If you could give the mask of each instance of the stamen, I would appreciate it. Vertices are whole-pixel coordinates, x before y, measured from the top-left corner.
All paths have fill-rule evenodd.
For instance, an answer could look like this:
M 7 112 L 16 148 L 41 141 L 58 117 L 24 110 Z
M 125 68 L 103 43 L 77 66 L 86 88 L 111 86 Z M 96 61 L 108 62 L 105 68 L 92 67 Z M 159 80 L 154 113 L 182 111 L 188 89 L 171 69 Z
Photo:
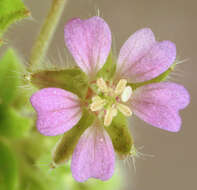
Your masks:
M 90 104 L 90 109 L 93 111 L 98 111 L 102 109 L 106 103 L 106 100 L 103 99 L 98 96 L 96 96 L 92 98 L 92 104 Z
M 121 95 L 121 98 L 122 102 L 127 102 L 130 98 L 132 94 L 132 88 L 129 86 L 127 86 L 124 90 Z
M 111 123 L 113 119 L 113 116 L 114 118 L 117 114 L 117 109 L 113 107 L 111 107 L 107 109 L 107 112 L 104 118 L 104 124 L 105 126 L 109 126 Z
M 112 105 L 112 114 L 114 118 L 116 116 L 118 112 L 116 108 L 115 109 L 115 105 Z
M 108 88 L 106 83 L 103 78 L 99 78 L 98 80 L 97 78 L 97 86 L 99 87 L 100 91 L 104 93 L 108 92 Z
M 117 109 L 121 112 L 126 116 L 131 116 L 132 115 L 132 111 L 131 110 L 128 106 L 118 103 L 117 105 Z
M 118 83 L 115 89 L 115 95 L 117 96 L 121 94 L 124 90 L 126 86 L 127 82 L 127 80 L 123 79 L 121 79 Z

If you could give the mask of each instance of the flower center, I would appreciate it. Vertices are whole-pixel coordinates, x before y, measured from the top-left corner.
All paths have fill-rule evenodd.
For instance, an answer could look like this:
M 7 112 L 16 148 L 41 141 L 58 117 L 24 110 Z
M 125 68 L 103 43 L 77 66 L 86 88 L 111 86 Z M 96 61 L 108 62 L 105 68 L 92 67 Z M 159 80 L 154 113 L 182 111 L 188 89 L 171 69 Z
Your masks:
M 117 114 L 118 110 L 119 111 L 126 116 L 131 116 L 132 112 L 130 108 L 125 104 L 130 98 L 132 94 L 132 89 L 130 86 L 126 86 L 127 84 L 127 80 L 123 79 L 122 78 L 114 88 L 114 86 L 106 83 L 103 78 L 99 78 L 98 80 L 97 78 L 96 84 L 98 88 L 98 94 L 97 94 L 92 98 L 92 102 L 90 106 L 91 111 L 96 112 L 98 112 L 99 117 L 104 117 L 104 125 L 108 127 L 111 123 L 113 119 Z

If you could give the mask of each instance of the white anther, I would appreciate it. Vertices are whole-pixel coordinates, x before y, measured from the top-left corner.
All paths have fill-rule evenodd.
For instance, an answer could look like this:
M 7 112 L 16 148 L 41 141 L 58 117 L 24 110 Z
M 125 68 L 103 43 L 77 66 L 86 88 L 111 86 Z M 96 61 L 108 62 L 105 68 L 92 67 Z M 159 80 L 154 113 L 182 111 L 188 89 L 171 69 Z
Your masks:
M 132 94 L 132 88 L 129 86 L 127 86 L 124 90 L 121 95 L 121 101 L 123 102 L 127 102 L 130 98 Z
M 97 83 L 96 81 L 98 88 L 99 86 L 100 91 L 104 93 L 108 92 L 108 88 L 106 83 L 103 78 L 101 78 L 97 79 Z
M 132 113 L 131 109 L 127 106 L 123 104 L 118 103 L 117 105 L 117 109 L 126 116 L 131 116 L 132 114 Z
M 127 80 L 123 79 L 121 79 L 118 83 L 115 89 L 115 95 L 117 96 L 121 94 L 124 90 L 126 86 L 127 82 Z
M 118 112 L 114 105 L 112 107 L 112 114 L 114 118 L 116 116 Z
M 98 96 L 96 96 L 92 98 L 92 104 L 90 104 L 90 109 L 93 111 L 98 111 L 102 109 L 106 103 L 106 100 L 103 99 Z
M 111 123 L 113 119 L 113 116 L 114 118 L 117 114 L 117 109 L 112 107 L 111 107 L 109 108 L 108 108 L 104 118 L 104 124 L 105 126 L 109 126 Z

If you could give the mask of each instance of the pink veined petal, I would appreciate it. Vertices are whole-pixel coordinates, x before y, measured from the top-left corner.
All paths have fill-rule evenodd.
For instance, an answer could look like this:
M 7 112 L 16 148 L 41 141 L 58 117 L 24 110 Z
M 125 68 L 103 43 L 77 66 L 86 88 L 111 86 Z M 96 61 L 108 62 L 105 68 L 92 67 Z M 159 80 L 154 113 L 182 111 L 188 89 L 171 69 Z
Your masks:
M 57 135 L 62 134 L 70 129 L 76 124 L 77 124 L 81 117 L 82 113 L 80 106 L 80 102 L 78 97 L 75 95 L 65 90 L 57 88 L 45 88 L 33 94 L 30 100 L 32 105 L 36 111 L 38 116 L 37 121 L 37 127 L 40 133 L 47 136 L 53 136 Z
M 84 182 L 85 181 L 89 178 L 96 178 L 104 181 L 107 180 L 112 177 L 114 171 L 115 157 L 113 146 L 111 140 L 109 136 L 105 130 L 99 126 L 91 126 L 91 127 L 87 129 L 81 137 L 74 151 L 72 158 L 71 166 L 72 174 L 75 179 L 80 182 Z
M 71 53 L 79 67 L 86 73 L 91 76 L 96 74 L 102 67 L 106 61 L 107 58 L 111 48 L 111 33 L 109 27 L 105 21 L 101 18 L 97 16 L 91 18 L 86 20 L 82 20 L 78 18 L 74 19 L 73 19 L 67 23 L 64 30 L 65 38 L 65 42 L 67 47 Z
M 124 77 L 128 79 L 128 81 L 133 83 L 146 81 L 156 77 L 167 70 L 173 63 L 175 61 L 176 57 L 176 48 L 175 44 L 169 41 L 163 41 L 161 42 L 157 42 L 151 49 L 148 53 L 144 55 L 141 59 L 134 63 L 122 73 Z
M 120 77 L 124 78 L 125 72 L 131 69 L 128 69 L 134 64 L 148 52 L 153 46 L 156 43 L 154 34 L 153 33 L 150 28 L 145 28 L 137 31 L 132 35 L 129 38 L 124 44 L 120 50 L 120 51 L 117 64 L 117 74 L 121 76 Z
M 189 104 L 190 98 L 188 93 L 186 89 L 182 86 L 174 83 L 166 82 L 161 82 L 163 83 L 158 83 L 146 85 L 138 88 L 134 93 L 130 101 L 131 108 L 136 115 L 143 120 L 148 123 L 156 127 L 173 132 L 179 131 L 181 126 L 181 119 L 179 115 L 179 110 L 183 109 Z

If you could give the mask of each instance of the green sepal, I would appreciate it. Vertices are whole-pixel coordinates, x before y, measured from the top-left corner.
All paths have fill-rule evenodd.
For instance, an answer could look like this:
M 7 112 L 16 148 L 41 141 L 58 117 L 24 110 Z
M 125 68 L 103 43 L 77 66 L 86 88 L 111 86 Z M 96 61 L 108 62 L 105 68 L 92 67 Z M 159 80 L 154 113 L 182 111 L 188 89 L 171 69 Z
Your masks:
M 2 136 L 11 138 L 18 138 L 23 137 L 27 135 L 33 123 L 31 119 L 21 116 L 19 112 L 18 112 L 13 108 L 0 104 L 0 136 Z
M 59 143 L 58 143 L 53 155 L 53 160 L 54 164 L 59 164 L 63 163 L 68 160 L 69 160 L 70 156 L 71 156 L 78 141 L 83 132 L 93 123 L 94 119 L 94 115 L 89 112 L 90 111 L 84 110 L 83 113 L 82 117 L 76 126 L 75 126 L 70 130 L 64 134 Z
M 30 16 L 30 12 L 27 9 L 22 1 L 23 0 L 0 0 L 0 36 L 4 35 L 3 34 L 9 26 L 10 25 L 20 20 L 29 16 Z
M 22 66 L 21 67 L 20 61 L 17 56 L 13 49 L 8 49 L 0 61 L 0 103 L 3 104 L 9 104 L 13 102 L 17 95 L 19 84 L 20 86 L 20 74 Z
M 108 57 L 106 62 L 102 68 L 97 74 L 97 78 L 103 77 L 102 78 L 106 81 L 107 81 L 113 78 L 114 74 L 115 74 L 116 68 L 115 60 L 111 52 Z
M 52 87 L 61 88 L 69 91 L 72 92 L 77 95 L 81 98 L 83 98 L 86 96 L 88 87 L 88 79 L 85 73 L 83 72 L 78 68 L 71 68 L 73 69 L 69 69 L 58 71 L 42 71 L 31 75 L 31 80 L 32 84 L 39 88 L 45 88 Z
M 0 176 L 0 189 L 3 190 L 15 190 L 17 185 L 18 174 L 17 165 L 17 161 L 14 154 L 13 153 L 10 149 L 8 145 L 7 145 L 2 141 L 0 140 Z
M 129 130 L 128 125 L 127 119 L 123 114 L 119 112 L 117 116 L 113 119 L 112 123 L 109 127 L 105 127 L 111 139 L 115 150 L 121 158 L 123 158 L 128 155 L 130 154 L 133 143 L 133 139 Z
M 134 90 L 139 87 L 142 86 L 149 84 L 154 83 L 165 81 L 170 74 L 174 69 L 177 63 L 176 62 L 172 64 L 170 68 L 155 78 L 152 79 L 144 82 L 134 83 L 129 83 L 129 84 L 132 88 Z

